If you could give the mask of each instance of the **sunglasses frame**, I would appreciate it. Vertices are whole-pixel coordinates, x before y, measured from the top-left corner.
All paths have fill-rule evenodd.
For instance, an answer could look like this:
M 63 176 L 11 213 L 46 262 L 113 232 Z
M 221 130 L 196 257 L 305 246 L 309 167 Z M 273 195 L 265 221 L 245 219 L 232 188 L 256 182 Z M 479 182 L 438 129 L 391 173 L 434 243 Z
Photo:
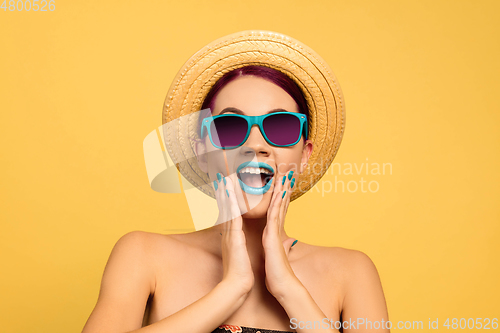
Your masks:
M 242 146 L 247 140 L 249 136 L 251 129 L 254 125 L 258 125 L 260 131 L 265 140 L 271 145 L 279 147 L 287 147 L 296 145 L 300 140 L 304 131 L 306 140 L 308 136 L 307 118 L 304 114 L 300 113 L 290 112 L 275 112 L 259 116 L 249 116 L 237 114 L 226 114 L 214 116 L 209 117 L 203 120 L 201 130 L 201 137 L 204 137 L 205 130 L 208 134 L 211 142 L 213 146 L 219 149 L 233 149 Z M 263 126 L 263 121 L 268 117 L 280 114 L 284 114 L 291 115 L 297 117 L 300 121 L 300 132 L 297 141 L 291 144 L 285 145 L 278 145 L 270 141 L 264 131 Z M 245 119 L 248 125 L 247 128 L 247 132 L 241 144 L 237 146 L 225 147 L 221 147 L 215 144 L 212 138 L 212 134 L 210 130 L 211 123 L 216 119 L 222 117 L 237 117 Z

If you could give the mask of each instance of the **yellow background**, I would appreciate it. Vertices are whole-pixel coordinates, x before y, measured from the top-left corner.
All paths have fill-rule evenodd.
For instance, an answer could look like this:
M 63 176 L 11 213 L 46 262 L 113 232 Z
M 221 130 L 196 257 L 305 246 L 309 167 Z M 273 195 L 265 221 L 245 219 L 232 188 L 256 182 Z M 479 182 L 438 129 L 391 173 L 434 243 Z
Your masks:
M 345 135 L 335 163 L 392 163 L 392 175 L 336 175 L 344 181 L 376 180 L 380 186 L 377 193 L 312 191 L 290 205 L 287 232 L 304 242 L 357 249 L 369 254 L 379 270 L 392 322 L 422 320 L 426 329 L 428 319 L 465 318 L 500 318 L 500 281 L 499 134 L 500 113 L 498 97 L 500 70 L 500 4 L 496 1 L 125 1 L 56 1 L 55 12 L 13 12 L 0 10 L 0 40 L 1 236 L 0 312 L 2 332 L 80 332 L 97 300 L 102 272 L 114 243 L 125 233 L 135 230 L 163 233 L 186 232 L 193 229 L 184 195 L 157 193 L 149 188 L 142 150 L 143 138 L 161 124 L 162 103 L 177 71 L 192 54 L 212 40 L 240 30 L 261 29 L 280 32 L 300 40 L 318 52 L 336 73 L 346 100 L 347 118 Z M 328 174 L 323 180 L 335 181 L 335 174 Z

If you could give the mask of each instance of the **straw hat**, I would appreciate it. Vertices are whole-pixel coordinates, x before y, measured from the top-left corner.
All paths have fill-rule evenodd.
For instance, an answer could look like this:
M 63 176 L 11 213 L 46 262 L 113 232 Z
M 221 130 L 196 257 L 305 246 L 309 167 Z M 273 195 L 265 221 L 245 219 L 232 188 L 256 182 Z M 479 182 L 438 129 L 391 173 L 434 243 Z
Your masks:
M 297 179 L 298 187 L 292 192 L 291 201 L 299 197 L 317 183 L 327 170 L 339 149 L 345 126 L 345 105 L 340 87 L 333 73 L 324 60 L 310 48 L 298 41 L 282 34 L 268 31 L 251 31 L 234 33 L 214 41 L 204 47 L 190 58 L 179 71 L 170 88 L 165 101 L 162 116 L 162 123 L 165 124 L 199 111 L 207 94 L 215 83 L 226 73 L 232 70 L 249 65 L 257 65 L 270 67 L 288 75 L 301 89 L 309 107 L 309 139 L 315 144 L 306 169 Z M 208 175 L 200 169 L 194 157 L 194 138 L 198 137 L 196 121 L 192 120 L 186 124 L 182 122 L 177 123 L 178 128 L 164 132 L 165 145 L 170 156 L 183 176 L 194 186 L 215 198 L 213 187 L 204 185 L 211 183 Z

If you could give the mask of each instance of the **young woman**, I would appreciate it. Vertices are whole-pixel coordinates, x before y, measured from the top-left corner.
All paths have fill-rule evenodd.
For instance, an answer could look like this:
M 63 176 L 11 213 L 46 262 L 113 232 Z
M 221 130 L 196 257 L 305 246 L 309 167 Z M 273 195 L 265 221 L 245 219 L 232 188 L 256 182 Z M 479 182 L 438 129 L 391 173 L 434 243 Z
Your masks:
M 281 49 L 284 42 L 292 50 L 313 52 L 289 37 L 267 32 L 242 32 L 217 41 L 194 56 L 180 73 L 167 98 L 164 121 L 178 117 L 183 111 L 175 103 L 194 110 L 209 109 L 211 113 L 200 117 L 196 128 L 197 140 L 183 148 L 194 152 L 197 161 L 173 157 L 184 176 L 216 199 L 220 214 L 217 222 L 213 227 L 191 233 L 164 235 L 137 231 L 126 234 L 115 245 L 105 270 L 98 302 L 84 328 L 83 333 L 106 332 L 233 332 L 378 332 L 389 332 L 385 325 L 388 315 L 381 285 L 375 266 L 363 252 L 335 247 L 322 247 L 307 244 L 285 234 L 284 225 L 289 203 L 309 189 L 321 177 L 336 153 L 343 131 L 343 106 L 340 93 L 328 95 L 334 76 L 325 70 L 321 73 L 330 75 L 325 84 L 318 84 L 321 95 L 314 94 L 311 81 L 291 78 L 286 69 L 299 74 L 297 57 L 282 67 L 272 68 L 278 61 L 276 55 L 289 55 L 290 51 Z M 207 68 L 218 62 L 217 75 L 207 75 L 205 70 L 197 68 L 197 76 L 185 68 L 193 69 L 208 58 Z M 179 154 L 171 145 L 182 145 L 183 140 L 172 142 L 166 135 L 171 155 Z M 319 175 L 311 171 L 311 158 L 320 165 Z M 224 48 L 223 55 L 213 58 L 214 51 Z M 244 42 L 250 42 L 252 51 L 245 50 Z M 221 69 L 220 61 L 225 61 L 227 69 Z M 314 69 L 308 69 L 311 78 L 315 77 Z M 241 60 L 242 52 L 251 58 Z M 186 91 L 178 93 L 185 86 L 192 87 Z M 192 92 L 203 91 L 202 98 Z M 182 79 L 191 75 L 191 83 Z M 234 54 L 240 57 L 235 66 Z M 192 86 L 197 81 L 203 88 Z M 269 44 L 275 43 L 279 53 Z M 271 61 L 265 54 L 272 53 Z

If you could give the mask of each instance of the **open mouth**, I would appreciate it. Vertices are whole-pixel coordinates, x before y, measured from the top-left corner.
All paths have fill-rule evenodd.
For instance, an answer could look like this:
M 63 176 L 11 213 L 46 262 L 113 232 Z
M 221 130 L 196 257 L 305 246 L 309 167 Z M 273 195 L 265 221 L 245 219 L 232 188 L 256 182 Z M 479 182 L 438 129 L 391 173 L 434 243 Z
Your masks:
M 258 188 L 264 186 L 271 180 L 274 175 L 273 172 L 265 168 L 245 167 L 238 174 L 238 178 L 244 183 L 249 186 Z
M 243 190 L 248 193 L 255 194 L 262 194 L 266 192 L 269 188 L 271 184 L 272 180 L 274 176 L 274 171 L 272 167 L 265 163 L 261 162 L 247 162 L 241 164 L 237 169 L 237 175 Z

